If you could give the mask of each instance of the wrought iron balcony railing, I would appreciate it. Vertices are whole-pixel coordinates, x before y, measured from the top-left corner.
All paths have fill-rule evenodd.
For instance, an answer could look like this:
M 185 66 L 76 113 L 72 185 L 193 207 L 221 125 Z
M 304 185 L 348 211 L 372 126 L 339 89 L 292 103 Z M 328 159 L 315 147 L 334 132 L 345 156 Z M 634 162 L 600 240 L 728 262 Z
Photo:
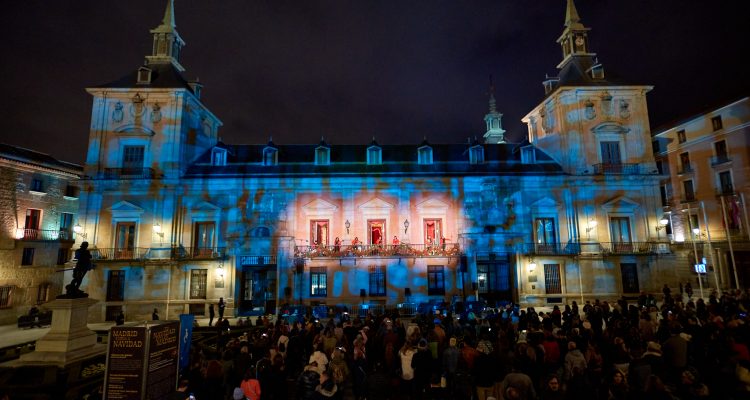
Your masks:
M 521 243 L 516 246 L 516 251 L 517 251 L 523 254 L 548 255 L 578 255 L 581 251 L 579 243 Z
M 101 179 L 109 180 L 116 179 L 151 179 L 155 177 L 155 172 L 153 168 L 105 168 L 101 176 Z
M 687 163 L 686 164 L 682 164 L 678 170 L 677 173 L 681 175 L 693 173 L 694 171 L 691 164 Z
M 91 249 L 92 259 L 102 262 L 111 261 L 130 261 L 153 260 L 213 260 L 226 258 L 226 248 L 222 247 L 201 247 L 197 248 L 189 247 L 168 247 L 166 248 L 101 248 Z
M 226 247 L 176 247 L 172 249 L 172 258 L 181 260 L 184 259 L 200 260 L 211 259 L 224 259 L 226 256 Z
M 377 245 L 366 245 L 362 244 L 356 245 L 324 246 L 295 246 L 295 257 L 307 258 L 326 257 L 334 258 L 345 257 L 397 257 L 401 256 L 414 257 L 432 257 L 455 256 L 460 254 L 459 246 L 456 242 L 443 245 L 419 244 Z
M 710 161 L 712 166 L 714 166 L 724 164 L 729 162 L 732 160 L 726 155 L 721 155 L 719 156 L 712 156 Z
M 725 184 L 727 185 L 722 185 L 718 188 L 716 190 L 716 195 L 719 196 L 730 196 L 735 194 L 735 192 L 733 188 L 733 185 L 729 184 Z
M 657 252 L 657 242 L 601 242 L 600 245 L 603 253 L 623 255 L 638 254 L 653 254 Z
M 636 175 L 640 174 L 640 164 L 636 163 L 602 163 L 593 165 L 595 174 L 600 175 Z
M 28 229 L 18 229 L 16 236 L 19 240 L 34 241 L 74 241 L 75 237 L 73 232 L 68 230 L 50 230 Z

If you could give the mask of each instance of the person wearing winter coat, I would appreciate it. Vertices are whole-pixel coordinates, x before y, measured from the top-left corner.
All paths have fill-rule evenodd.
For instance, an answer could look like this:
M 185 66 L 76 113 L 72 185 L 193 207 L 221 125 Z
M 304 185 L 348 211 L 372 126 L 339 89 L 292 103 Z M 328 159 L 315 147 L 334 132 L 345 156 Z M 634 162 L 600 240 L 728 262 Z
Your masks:
M 581 351 L 577 347 L 576 343 L 571 340 L 568 344 L 568 352 L 565 357 L 564 366 L 564 380 L 567 381 L 576 374 L 581 374 L 585 373 L 587 365 L 585 358 Z
M 300 400 L 312 400 L 316 398 L 316 389 L 320 382 L 320 375 L 317 371 L 317 365 L 309 364 L 304 369 L 304 370 L 297 380 L 297 395 Z

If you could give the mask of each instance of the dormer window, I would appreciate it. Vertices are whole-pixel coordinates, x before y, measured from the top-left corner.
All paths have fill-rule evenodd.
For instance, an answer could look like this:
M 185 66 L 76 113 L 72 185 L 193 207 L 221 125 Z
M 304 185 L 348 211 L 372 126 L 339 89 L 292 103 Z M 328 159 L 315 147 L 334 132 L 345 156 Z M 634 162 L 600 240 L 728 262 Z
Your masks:
M 263 151 L 263 166 L 274 166 L 278 164 L 278 149 L 274 147 L 266 147 Z
M 535 148 L 531 146 L 526 146 L 528 147 L 523 147 L 521 150 L 521 160 L 522 164 L 534 164 L 536 163 L 535 156 Z
M 151 76 L 152 72 L 150 68 L 144 67 L 140 67 L 137 74 L 137 83 L 140 84 L 150 84 L 151 82 Z
M 320 146 L 315 149 L 315 165 L 330 165 L 330 150 L 328 147 Z
M 226 165 L 227 157 L 227 151 L 226 149 L 218 148 L 214 148 L 212 151 L 211 160 L 211 164 L 214 166 L 224 166 Z
M 429 165 L 433 163 L 433 157 L 432 148 L 429 146 L 423 146 L 418 149 L 418 163 L 421 165 Z
M 603 64 L 596 63 L 596 64 L 592 66 L 589 70 L 592 79 L 604 79 L 604 69 L 602 65 Z
M 472 147 L 469 149 L 469 160 L 470 164 L 480 164 L 484 163 L 484 150 L 482 146 L 481 145 L 477 145 Z
M 382 149 L 378 146 L 370 146 L 367 150 L 367 165 L 382 165 Z

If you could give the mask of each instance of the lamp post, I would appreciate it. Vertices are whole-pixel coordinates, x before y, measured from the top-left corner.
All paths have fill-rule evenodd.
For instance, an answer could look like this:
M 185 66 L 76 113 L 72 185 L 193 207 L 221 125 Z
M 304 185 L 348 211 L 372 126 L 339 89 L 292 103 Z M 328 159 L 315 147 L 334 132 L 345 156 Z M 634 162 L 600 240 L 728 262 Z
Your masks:
M 83 230 L 82 226 L 80 224 L 76 224 L 73 229 L 74 232 L 83 239 L 85 240 L 86 239 L 87 235 Z
M 692 241 L 694 252 L 694 261 L 696 265 L 699 263 L 697 248 L 695 237 L 700 233 L 700 229 L 698 227 L 692 228 L 692 219 L 688 213 L 688 222 L 689 228 L 693 233 L 692 237 Z M 696 272 L 698 275 L 698 279 L 700 291 L 701 298 L 704 297 L 702 281 L 701 273 L 696 270 Z
M 659 220 L 657 227 L 656 225 L 657 237 L 658 240 L 659 238 L 659 231 L 666 228 L 669 223 L 669 221 L 665 216 L 661 216 L 663 217 Z

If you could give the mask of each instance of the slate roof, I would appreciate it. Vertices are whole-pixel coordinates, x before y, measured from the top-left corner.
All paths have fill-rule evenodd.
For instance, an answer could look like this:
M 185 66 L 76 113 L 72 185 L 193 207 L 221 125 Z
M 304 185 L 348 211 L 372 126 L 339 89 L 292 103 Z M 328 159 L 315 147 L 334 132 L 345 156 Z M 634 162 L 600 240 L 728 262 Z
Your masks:
M 158 88 L 181 88 L 189 90 L 192 94 L 193 90 L 181 73 L 170 63 L 153 63 L 145 66 L 152 70 L 150 83 L 146 84 L 137 82 L 138 69 L 112 82 L 101 85 L 93 86 L 97 88 Z
M 522 164 L 519 144 L 483 144 L 485 163 L 470 165 L 468 151 L 470 144 L 430 144 L 433 150 L 433 164 L 425 165 L 418 164 L 418 148 L 424 145 L 381 145 L 383 165 L 367 165 L 367 150 L 372 144 L 358 145 L 326 145 L 330 150 L 330 165 L 314 165 L 315 150 L 321 144 L 273 145 L 278 151 L 278 165 L 264 167 L 262 158 L 263 150 L 267 145 L 222 145 L 218 147 L 227 149 L 227 163 L 224 167 L 211 165 L 211 150 L 204 153 L 188 169 L 184 177 L 226 177 L 249 176 L 261 177 L 296 176 L 356 176 L 360 175 L 391 176 L 459 176 L 482 175 L 546 175 L 563 174 L 562 167 L 540 150 L 535 149 L 537 164 Z
M 83 173 L 83 167 L 77 164 L 67 162 L 58 160 L 47 154 L 24 148 L 7 144 L 0 143 L 0 157 L 11 160 L 31 164 L 62 171 L 62 172 L 71 173 L 79 175 Z

